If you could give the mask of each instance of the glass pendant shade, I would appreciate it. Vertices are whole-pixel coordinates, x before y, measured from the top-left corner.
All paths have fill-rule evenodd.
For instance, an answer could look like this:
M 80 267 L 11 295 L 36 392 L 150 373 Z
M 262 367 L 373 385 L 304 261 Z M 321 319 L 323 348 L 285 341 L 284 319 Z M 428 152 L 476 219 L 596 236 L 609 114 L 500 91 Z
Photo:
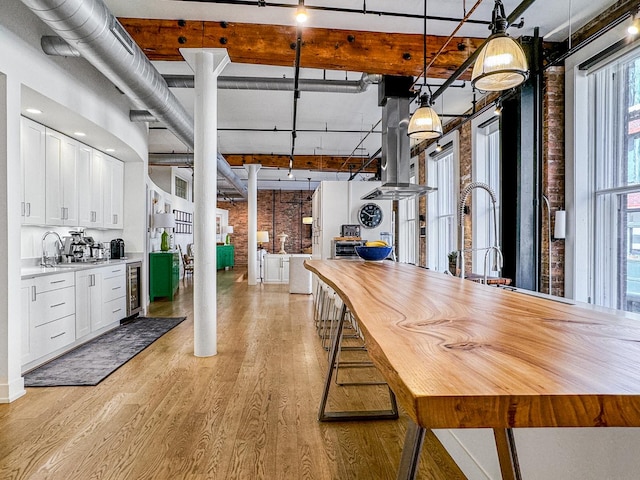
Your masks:
M 439 138 L 443 135 L 443 131 L 441 121 L 434 109 L 430 105 L 430 100 L 428 95 L 422 95 L 420 106 L 413 114 L 408 125 L 408 133 L 409 137 L 420 140 Z
M 480 91 L 503 91 L 518 86 L 528 78 L 528 64 L 523 50 L 519 43 L 504 33 L 498 33 L 486 43 L 475 62 L 472 74 L 472 85 Z

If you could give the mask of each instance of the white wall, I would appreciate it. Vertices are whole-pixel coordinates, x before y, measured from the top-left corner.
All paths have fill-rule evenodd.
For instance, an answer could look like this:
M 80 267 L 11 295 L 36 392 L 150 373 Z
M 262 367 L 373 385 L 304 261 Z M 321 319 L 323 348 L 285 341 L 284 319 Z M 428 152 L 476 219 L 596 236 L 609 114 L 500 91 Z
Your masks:
M 51 34 L 50 30 L 19 1 L 2 1 L 0 20 L 0 43 L 2 50 L 0 57 L 0 154 L 0 181 L 4 187 L 0 189 L 0 229 L 3 248 L 0 257 L 0 289 L 5 292 L 0 301 L 0 402 L 11 401 L 24 393 L 20 369 L 20 341 L 15 341 L 21 338 L 20 271 L 20 255 L 40 256 L 40 247 L 38 241 L 45 229 L 37 227 L 26 227 L 26 239 L 21 241 L 20 202 L 20 119 L 22 95 L 29 89 L 62 111 L 69 112 L 118 141 L 123 148 L 123 160 L 144 165 L 147 157 L 147 124 L 132 124 L 128 117 L 130 107 L 128 99 L 85 60 L 77 58 L 47 57 L 39 46 L 41 34 Z M 144 214 L 144 204 L 134 202 L 144 182 L 133 185 L 125 178 L 125 231 L 120 236 L 130 239 L 132 245 L 144 244 L 144 236 L 139 236 L 146 226 L 135 224 Z M 90 232 L 100 239 L 109 240 L 114 233 Z M 140 180 L 143 175 L 138 171 L 135 176 Z M 128 175 L 132 170 L 125 165 L 125 171 Z M 68 228 L 57 229 L 66 234 Z M 142 166 L 142 171 L 146 178 L 146 168 Z

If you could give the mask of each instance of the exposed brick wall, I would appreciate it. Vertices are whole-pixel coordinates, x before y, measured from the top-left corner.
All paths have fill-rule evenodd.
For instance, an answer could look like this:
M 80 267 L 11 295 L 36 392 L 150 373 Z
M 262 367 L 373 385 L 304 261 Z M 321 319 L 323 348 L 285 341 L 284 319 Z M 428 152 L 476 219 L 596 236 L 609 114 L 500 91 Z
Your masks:
M 465 122 L 459 129 L 459 143 L 460 182 L 459 189 L 461 191 L 472 182 L 472 135 L 471 122 Z M 464 220 L 465 224 L 465 228 L 464 249 L 468 249 L 472 248 L 472 215 L 466 215 Z M 465 272 L 472 272 L 472 256 L 468 252 L 465 256 Z M 467 205 L 472 209 L 472 197 L 471 194 L 467 200 Z
M 551 235 L 553 235 L 554 223 L 554 212 L 564 207 L 565 199 L 565 163 L 564 126 L 565 120 L 564 99 L 565 93 L 564 89 L 565 73 L 563 66 L 549 68 L 544 74 L 543 123 L 543 190 L 548 198 L 552 215 Z M 552 294 L 564 297 L 564 266 L 565 244 L 564 240 L 551 241 Z M 543 214 L 542 257 L 542 292 L 548 292 L 549 284 L 549 241 L 547 216 Z
M 311 249 L 311 225 L 302 225 L 302 217 L 311 215 L 312 208 L 311 201 L 307 201 L 310 192 L 304 191 L 293 191 L 259 190 L 257 199 L 258 215 L 257 221 L 258 229 L 269 231 L 270 243 L 264 247 L 271 253 L 278 253 L 280 246 L 277 235 L 283 232 L 288 235 L 285 245 L 285 252 L 290 253 L 302 253 L 307 249 Z M 248 254 L 247 202 L 238 202 L 232 203 L 219 201 L 217 207 L 229 211 L 229 224 L 234 226 L 234 232 L 231 238 L 235 248 L 235 264 L 240 265 L 247 265 Z
M 426 153 L 423 149 L 418 156 L 418 182 L 421 186 L 426 184 L 426 160 L 425 162 Z M 419 243 L 418 266 L 426 267 L 427 236 L 420 235 Z M 426 219 L 427 211 L 427 199 L 428 195 L 424 195 L 419 198 L 419 206 L 418 210 L 419 218 L 421 216 Z M 419 226 L 421 230 L 424 226 L 426 230 L 426 221 L 419 221 Z

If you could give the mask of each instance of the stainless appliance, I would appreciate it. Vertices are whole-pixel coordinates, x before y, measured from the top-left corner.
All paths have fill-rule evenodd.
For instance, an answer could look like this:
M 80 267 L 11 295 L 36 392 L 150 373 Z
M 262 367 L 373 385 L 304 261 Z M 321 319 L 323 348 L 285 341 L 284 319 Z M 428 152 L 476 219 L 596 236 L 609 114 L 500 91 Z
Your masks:
M 64 236 L 63 256 L 67 258 L 63 259 L 67 262 L 80 262 L 88 260 L 91 256 L 91 252 L 90 247 L 94 240 L 90 237 L 84 237 L 82 231 L 69 231 L 70 236 Z
M 344 237 L 360 237 L 360 225 L 354 224 L 356 225 L 341 225 L 341 236 Z
M 366 242 L 363 240 L 332 240 L 332 259 L 338 259 L 359 258 L 355 250 L 355 246 L 363 246 Z
M 113 239 L 110 243 L 110 259 L 121 259 L 125 257 L 125 242 L 121 239 Z
M 133 262 L 131 263 L 127 263 L 126 268 L 127 292 L 127 318 L 138 314 L 142 309 L 142 299 L 141 276 L 142 262 Z

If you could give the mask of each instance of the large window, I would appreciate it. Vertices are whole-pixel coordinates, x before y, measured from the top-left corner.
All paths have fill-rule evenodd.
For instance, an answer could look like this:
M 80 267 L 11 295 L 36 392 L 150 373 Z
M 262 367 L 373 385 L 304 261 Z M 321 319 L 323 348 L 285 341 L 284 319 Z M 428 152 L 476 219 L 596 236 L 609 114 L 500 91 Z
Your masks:
M 631 311 L 640 312 L 640 51 L 637 49 L 612 63 L 589 74 L 589 83 L 591 110 L 590 130 L 592 142 L 591 169 L 593 176 L 594 235 L 593 244 L 593 301 L 599 305 Z
M 181 178 L 182 177 L 175 176 L 175 195 L 181 198 L 186 199 L 187 199 L 188 189 L 188 182 Z
M 427 260 L 427 267 L 437 271 L 444 271 L 449 269 L 447 255 L 451 252 L 457 250 L 457 208 L 459 180 L 457 154 L 457 131 L 451 137 L 443 139 L 441 143 L 448 146 L 440 152 L 436 152 L 434 147 L 427 151 L 427 184 L 437 187 L 436 191 L 427 196 L 428 215 L 427 244 L 428 251 Z
M 496 195 L 496 211 L 498 238 L 500 238 L 500 147 L 500 139 L 499 118 L 494 115 L 491 110 L 479 117 L 474 123 L 474 142 L 473 177 L 474 182 L 481 182 L 488 185 Z M 485 257 L 488 248 L 496 244 L 492 201 L 490 196 L 484 189 L 475 189 L 472 194 L 472 224 L 473 250 L 472 254 L 473 264 L 473 273 L 484 274 L 485 266 Z M 494 263 L 495 252 L 491 251 L 487 259 L 487 274 L 492 273 L 490 269 Z
M 403 263 L 416 264 L 417 262 L 416 254 L 417 250 L 417 216 L 418 198 L 410 198 L 398 201 L 399 224 L 400 228 L 399 237 L 400 248 L 396 249 L 398 252 L 398 260 Z M 409 183 L 416 184 L 416 176 L 415 159 L 412 159 L 410 166 L 410 174 Z

